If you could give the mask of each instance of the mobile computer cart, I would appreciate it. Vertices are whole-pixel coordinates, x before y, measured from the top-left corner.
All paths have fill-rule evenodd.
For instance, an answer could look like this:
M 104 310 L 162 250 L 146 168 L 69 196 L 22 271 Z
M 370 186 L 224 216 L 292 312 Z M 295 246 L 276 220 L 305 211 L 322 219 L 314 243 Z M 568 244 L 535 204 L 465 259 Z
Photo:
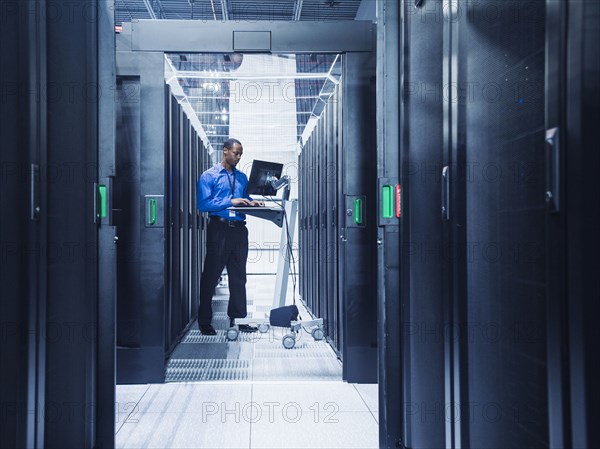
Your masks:
M 272 184 L 275 189 L 285 187 L 282 202 L 278 207 L 258 207 L 254 206 L 242 207 L 231 207 L 227 209 L 236 211 L 270 221 L 282 228 L 280 242 L 280 248 L 273 301 L 273 309 L 284 307 L 285 305 L 290 267 L 290 261 L 283 250 L 290 243 L 295 230 L 298 200 L 289 200 L 290 191 L 289 182 L 289 177 L 285 176 Z M 282 338 L 282 344 L 287 349 L 294 348 L 296 340 L 296 335 L 302 328 L 311 327 L 310 332 L 315 341 L 324 339 L 323 318 L 309 320 L 291 320 L 289 326 L 290 332 Z M 234 325 L 227 330 L 226 335 L 228 340 L 232 341 L 236 340 L 240 332 L 238 326 L 242 324 L 257 325 L 259 332 L 267 333 L 271 326 L 270 316 L 263 318 L 234 318 Z

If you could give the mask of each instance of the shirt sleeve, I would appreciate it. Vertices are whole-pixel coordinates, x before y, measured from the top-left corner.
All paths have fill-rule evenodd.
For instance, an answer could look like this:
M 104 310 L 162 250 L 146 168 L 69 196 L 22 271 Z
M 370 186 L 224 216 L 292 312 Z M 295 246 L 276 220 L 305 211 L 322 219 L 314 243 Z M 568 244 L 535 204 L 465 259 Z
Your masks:
M 214 195 L 213 188 L 215 179 L 206 173 L 203 173 L 198 180 L 197 189 L 197 209 L 202 212 L 215 212 L 220 211 L 232 206 L 231 199 L 223 198 L 218 198 Z
M 243 192 L 243 198 L 250 200 L 248 201 L 253 201 L 253 198 L 249 196 L 247 192 L 248 188 L 248 184 L 247 182 Z

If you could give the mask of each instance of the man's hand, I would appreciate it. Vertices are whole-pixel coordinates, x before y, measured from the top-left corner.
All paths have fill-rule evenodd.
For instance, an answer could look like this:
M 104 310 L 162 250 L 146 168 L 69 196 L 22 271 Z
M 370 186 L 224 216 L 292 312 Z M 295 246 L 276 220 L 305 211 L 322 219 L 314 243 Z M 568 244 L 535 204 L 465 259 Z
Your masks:
M 264 206 L 264 202 L 263 201 L 253 200 L 254 201 L 250 201 L 249 204 L 251 206 Z
M 231 200 L 232 206 L 251 206 L 250 201 L 244 198 L 232 198 Z

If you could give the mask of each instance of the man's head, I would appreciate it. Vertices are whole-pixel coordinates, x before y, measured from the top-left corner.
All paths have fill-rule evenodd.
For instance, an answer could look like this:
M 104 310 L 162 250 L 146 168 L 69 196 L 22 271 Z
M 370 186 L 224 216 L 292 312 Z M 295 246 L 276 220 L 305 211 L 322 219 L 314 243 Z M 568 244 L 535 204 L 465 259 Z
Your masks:
M 240 160 L 243 153 L 243 148 L 241 142 L 236 139 L 230 138 L 224 142 L 223 147 L 223 156 L 222 163 L 226 169 L 233 169 L 237 165 Z

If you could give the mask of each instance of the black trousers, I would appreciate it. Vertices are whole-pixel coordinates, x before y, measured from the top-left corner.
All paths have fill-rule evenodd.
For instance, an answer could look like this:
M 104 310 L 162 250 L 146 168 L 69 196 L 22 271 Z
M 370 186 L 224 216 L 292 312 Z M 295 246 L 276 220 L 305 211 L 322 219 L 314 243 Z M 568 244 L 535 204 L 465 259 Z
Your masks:
M 198 316 L 199 325 L 211 324 L 212 318 L 212 300 L 216 286 L 223 269 L 227 268 L 230 295 L 228 306 L 228 317 L 233 318 L 243 318 L 247 316 L 246 293 L 246 266 L 248 255 L 248 229 L 244 226 L 231 227 L 226 223 L 211 218 L 208 225 L 207 234 L 207 251 L 203 271 L 201 276 L 200 297 Z

